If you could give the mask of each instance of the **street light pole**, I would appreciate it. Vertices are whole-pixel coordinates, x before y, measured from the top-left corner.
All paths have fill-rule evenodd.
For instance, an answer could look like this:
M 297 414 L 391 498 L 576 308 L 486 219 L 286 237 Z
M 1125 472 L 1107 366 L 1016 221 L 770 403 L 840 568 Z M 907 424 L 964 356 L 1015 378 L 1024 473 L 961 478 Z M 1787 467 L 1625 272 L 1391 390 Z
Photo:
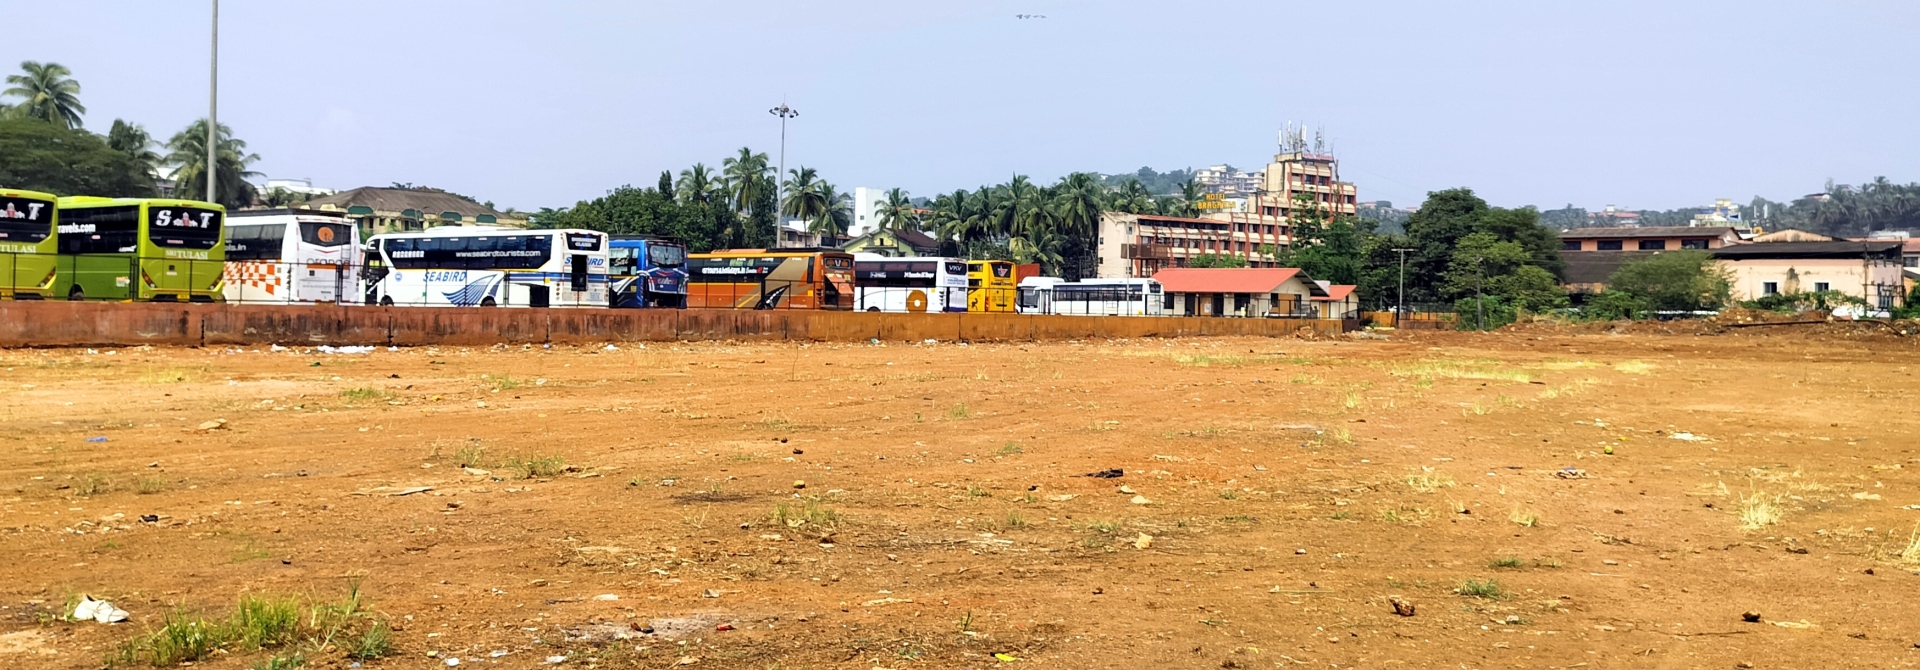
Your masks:
M 1401 323 L 1405 309 L 1404 293 L 1405 281 L 1406 254 L 1414 249 L 1407 248 L 1394 248 L 1393 251 L 1398 252 L 1400 260 L 1399 267 L 1398 293 L 1397 298 L 1394 325 L 1396 330 Z
M 784 167 L 786 138 L 786 120 L 799 116 L 799 112 L 789 107 L 784 102 L 779 106 L 768 111 L 772 114 L 778 116 L 781 120 L 780 164 L 776 175 L 777 180 L 776 189 L 776 205 L 777 219 L 783 219 L 785 215 L 783 210 L 784 204 L 782 200 L 783 196 L 785 171 Z M 779 227 L 784 228 L 783 222 Z
M 217 203 L 216 194 L 217 166 L 217 116 L 218 50 L 219 0 L 212 0 L 212 19 L 210 81 L 210 102 L 206 143 L 205 176 L 207 188 L 206 201 L 210 203 Z

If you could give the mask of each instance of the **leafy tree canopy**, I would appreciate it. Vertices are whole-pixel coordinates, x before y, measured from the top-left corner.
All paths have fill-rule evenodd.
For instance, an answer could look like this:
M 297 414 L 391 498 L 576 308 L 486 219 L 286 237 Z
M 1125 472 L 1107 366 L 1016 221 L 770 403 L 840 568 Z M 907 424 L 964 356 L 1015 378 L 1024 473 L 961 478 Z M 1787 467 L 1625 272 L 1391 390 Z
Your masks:
M 15 188 L 48 192 L 60 195 L 90 195 L 108 197 L 151 197 L 156 195 L 153 180 L 144 167 L 127 154 L 110 148 L 103 138 L 83 130 L 67 128 L 36 119 L 0 119 L 0 183 Z

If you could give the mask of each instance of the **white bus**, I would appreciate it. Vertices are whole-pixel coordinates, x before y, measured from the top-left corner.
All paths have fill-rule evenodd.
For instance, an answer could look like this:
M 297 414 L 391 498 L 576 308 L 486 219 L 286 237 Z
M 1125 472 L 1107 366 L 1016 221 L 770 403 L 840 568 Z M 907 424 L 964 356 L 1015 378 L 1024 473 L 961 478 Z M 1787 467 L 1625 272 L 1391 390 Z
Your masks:
M 855 311 L 927 313 L 949 312 L 963 313 L 968 311 L 968 268 L 965 259 L 936 257 L 888 257 L 875 254 L 862 253 L 854 255 Z
M 229 212 L 226 225 L 226 262 L 223 269 L 224 299 L 232 303 L 333 303 L 356 298 L 360 292 L 359 275 L 355 268 L 360 242 L 356 223 L 343 217 L 281 209 Z
M 1067 282 L 1053 277 L 1030 277 L 1020 283 L 1017 305 L 1021 313 L 1063 315 L 1102 316 L 1162 316 L 1166 314 L 1163 289 L 1159 282 L 1148 278 L 1120 279 L 1088 279 L 1077 282 Z
M 380 305 L 423 306 L 608 307 L 608 237 L 602 232 L 575 229 L 527 230 L 490 227 L 438 227 L 421 231 L 375 235 L 367 241 L 367 302 Z

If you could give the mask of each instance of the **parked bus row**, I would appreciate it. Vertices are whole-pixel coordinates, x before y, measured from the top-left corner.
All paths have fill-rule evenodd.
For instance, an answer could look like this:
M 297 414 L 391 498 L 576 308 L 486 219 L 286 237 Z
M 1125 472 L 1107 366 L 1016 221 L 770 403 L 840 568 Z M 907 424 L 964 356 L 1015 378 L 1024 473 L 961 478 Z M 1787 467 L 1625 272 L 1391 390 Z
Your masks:
M 682 242 L 653 236 L 613 236 L 590 230 L 528 230 L 482 227 L 448 227 L 376 235 L 363 241 L 354 220 L 300 209 L 227 212 L 219 205 L 189 200 L 56 197 L 46 193 L 0 190 L 0 298 L 176 302 L 311 303 L 423 306 L 804 309 L 915 313 L 1015 313 L 1109 315 L 1162 314 L 1159 284 L 1147 279 L 1069 282 L 1043 277 L 1018 278 L 1013 262 L 942 257 L 890 257 L 825 249 L 748 249 L 689 254 Z

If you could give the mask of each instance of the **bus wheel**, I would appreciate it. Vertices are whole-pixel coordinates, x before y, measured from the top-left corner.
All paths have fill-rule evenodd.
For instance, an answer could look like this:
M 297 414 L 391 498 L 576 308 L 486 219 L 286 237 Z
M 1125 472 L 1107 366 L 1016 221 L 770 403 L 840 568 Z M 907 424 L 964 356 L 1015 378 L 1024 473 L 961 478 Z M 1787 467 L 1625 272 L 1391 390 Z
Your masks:
M 70 291 L 68 295 L 68 300 L 73 301 L 83 301 L 86 299 L 83 289 L 78 286 L 74 286 Z
M 378 305 L 386 307 L 390 307 L 394 305 L 393 299 L 389 296 L 385 296 L 380 299 Z
M 480 302 L 480 306 L 485 307 L 493 307 L 497 306 L 496 301 L 491 297 L 486 297 Z
M 872 313 L 876 313 L 882 311 L 876 307 L 870 307 L 865 311 Z

